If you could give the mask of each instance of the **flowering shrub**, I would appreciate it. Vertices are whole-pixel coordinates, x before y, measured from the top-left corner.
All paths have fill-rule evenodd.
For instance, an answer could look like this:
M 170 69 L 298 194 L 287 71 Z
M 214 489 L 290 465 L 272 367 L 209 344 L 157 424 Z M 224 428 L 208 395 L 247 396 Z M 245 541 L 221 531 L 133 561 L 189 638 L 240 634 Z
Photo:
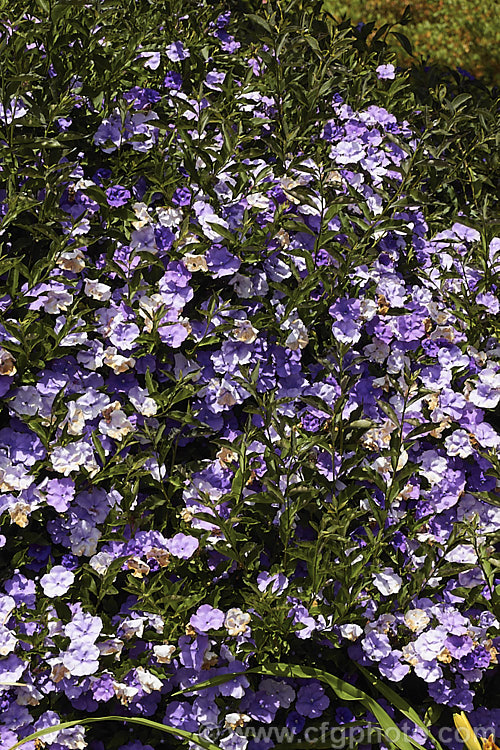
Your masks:
M 148 750 L 163 743 L 146 718 L 177 732 L 176 742 L 226 750 L 267 750 L 326 722 L 331 726 L 404 728 L 396 747 L 441 747 L 428 728 L 449 722 L 454 709 L 467 711 L 475 721 L 494 728 L 500 713 L 489 686 L 498 674 L 500 584 L 494 547 L 500 530 L 497 408 L 500 398 L 498 195 L 494 191 L 496 103 L 487 87 L 456 75 L 431 90 L 422 71 L 396 71 L 382 44 L 368 46 L 363 31 L 322 18 L 318 8 L 268 3 L 244 16 L 209 2 L 40 2 L 31 15 L 14 2 L 2 31 L 0 333 L 1 448 L 0 738 L 6 749 L 40 729 L 81 721 L 26 742 L 24 747 Z M 109 716 L 135 720 L 91 727 L 85 721 Z M 259 732 L 269 726 L 288 730 L 281 738 Z

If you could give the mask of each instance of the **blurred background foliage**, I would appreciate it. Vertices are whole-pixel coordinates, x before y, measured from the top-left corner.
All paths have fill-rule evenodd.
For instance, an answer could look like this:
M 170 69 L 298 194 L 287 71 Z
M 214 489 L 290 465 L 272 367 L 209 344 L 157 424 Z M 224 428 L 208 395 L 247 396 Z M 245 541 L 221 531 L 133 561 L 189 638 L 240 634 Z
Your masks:
M 398 44 L 394 36 L 388 35 L 387 40 L 396 52 L 398 65 L 406 66 L 423 60 L 465 70 L 491 84 L 500 84 L 500 8 L 498 0 L 414 0 L 410 2 L 404 0 L 324 0 L 324 8 L 338 20 L 344 16 L 356 24 L 360 22 L 367 24 L 374 20 L 376 28 L 386 23 L 395 23 L 402 17 L 406 6 L 410 6 L 411 22 L 403 28 L 399 28 L 409 39 L 413 48 L 414 59 Z

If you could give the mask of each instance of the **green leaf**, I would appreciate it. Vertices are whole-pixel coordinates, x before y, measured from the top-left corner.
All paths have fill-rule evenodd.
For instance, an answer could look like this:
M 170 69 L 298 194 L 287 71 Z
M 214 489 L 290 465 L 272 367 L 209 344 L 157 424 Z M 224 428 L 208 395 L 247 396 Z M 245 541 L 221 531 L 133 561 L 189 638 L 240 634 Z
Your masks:
M 379 401 L 377 405 L 381 408 L 381 409 L 390 419 L 397 428 L 400 424 L 399 419 L 393 407 L 388 403 L 383 401 Z
M 396 37 L 403 48 L 410 56 L 413 56 L 412 46 L 407 36 L 399 32 L 391 31 L 390 33 Z
M 106 462 L 106 456 L 102 445 L 95 431 L 91 432 L 91 438 L 94 446 L 101 460 L 104 468 Z
M 265 30 L 271 35 L 273 34 L 273 30 L 267 21 L 262 17 L 255 14 L 246 14 L 246 18 L 252 21 L 263 28 Z
M 443 750 L 442 746 L 439 741 L 435 738 L 417 713 L 405 699 L 385 684 L 378 678 L 370 673 L 367 669 L 356 663 L 357 667 L 362 673 L 373 685 L 389 702 L 392 706 L 396 708 L 404 715 L 423 730 L 438 750 Z
M 90 724 L 107 721 L 117 721 L 140 725 L 172 735 L 184 738 L 197 744 L 207 750 L 221 750 L 218 746 L 194 733 L 179 729 L 143 718 L 137 717 L 130 717 L 108 716 L 110 717 L 89 718 L 61 723 L 38 731 L 30 735 L 12 746 L 9 750 L 14 750 L 29 741 L 37 739 L 47 734 L 63 729 L 82 725 L 83 726 Z

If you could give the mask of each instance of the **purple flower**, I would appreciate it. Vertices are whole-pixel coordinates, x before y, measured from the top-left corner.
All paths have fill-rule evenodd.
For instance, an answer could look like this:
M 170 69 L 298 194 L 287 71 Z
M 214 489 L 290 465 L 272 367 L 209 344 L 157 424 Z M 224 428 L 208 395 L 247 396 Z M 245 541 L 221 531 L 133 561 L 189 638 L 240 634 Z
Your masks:
M 376 630 L 371 630 L 361 642 L 361 644 L 366 655 L 373 661 L 380 661 L 390 655 L 392 650 L 387 634 L 377 632 Z
M 7 656 L 7 657 L 0 660 L 0 681 L 7 682 L 15 682 L 20 680 L 27 665 L 28 664 L 12 653 Z M 5 720 L 5 716 L 3 714 L 1 719 Z
M 260 591 L 264 591 L 268 589 L 273 593 L 280 593 L 288 587 L 288 578 L 282 573 L 278 573 L 271 575 L 266 572 L 260 572 L 257 577 L 257 583 Z
M 143 52 L 139 53 L 138 58 L 145 58 L 144 67 L 150 68 L 152 70 L 156 70 L 159 66 L 161 61 L 161 57 L 160 52 L 156 51 L 151 52 Z
M 190 204 L 191 198 L 191 191 L 186 187 L 180 187 L 175 190 L 172 197 L 172 203 L 177 206 L 185 206 Z
M 123 94 L 123 97 L 128 103 L 132 104 L 135 110 L 142 109 L 146 107 L 149 104 L 157 102 L 162 98 L 159 92 L 153 89 L 147 88 L 142 88 L 138 86 L 134 86 L 128 91 Z
M 212 629 L 217 630 L 223 627 L 225 616 L 224 612 L 207 604 L 206 604 L 199 607 L 195 614 L 191 616 L 190 623 L 194 628 L 203 633 Z
M 98 168 L 92 177 L 92 179 L 97 185 L 102 186 L 103 182 L 111 178 L 112 172 L 107 168 Z
M 395 77 L 395 69 L 394 65 L 390 64 L 381 65 L 376 68 L 377 77 L 382 80 L 393 80 Z
M 178 643 L 181 653 L 180 661 L 185 667 L 199 671 L 202 667 L 204 659 L 204 655 L 209 645 L 209 638 L 205 635 L 197 635 L 193 642 L 190 636 L 180 636 Z
M 57 118 L 56 122 L 61 131 L 65 132 L 66 131 L 71 127 L 72 123 L 73 122 L 71 118 L 67 118 L 61 117 L 62 118 Z
M 358 321 L 360 310 L 360 301 L 352 298 L 344 298 L 339 300 L 329 308 L 329 314 L 334 318 L 334 322 L 332 326 L 332 332 L 335 338 L 342 343 L 349 344 L 353 344 L 360 340 L 361 334 L 361 325 Z
M 235 40 L 234 36 L 228 33 L 223 30 L 219 30 L 214 34 L 221 42 L 221 50 L 230 54 L 231 54 L 240 48 L 241 44 Z
M 164 719 L 164 723 L 182 729 L 186 731 L 195 732 L 199 730 L 198 722 L 195 718 L 191 704 L 187 702 L 173 701 L 168 704 Z
M 184 559 L 189 559 L 199 547 L 199 543 L 197 538 L 182 533 L 178 533 L 168 541 L 167 546 L 170 553 L 179 558 Z
M 207 87 L 213 90 L 220 91 L 221 89 L 221 84 L 225 81 L 226 74 L 223 72 L 212 71 L 207 74 L 205 81 Z
M 491 315 L 497 315 L 500 310 L 500 303 L 498 297 L 490 292 L 477 294 L 475 299 L 476 303 L 486 308 Z
M 38 572 L 45 567 L 47 563 L 50 556 L 51 550 L 51 545 L 43 545 L 31 544 L 28 549 L 28 553 L 35 561 L 29 564 L 29 569 Z
M 431 661 L 437 657 L 443 650 L 445 646 L 445 642 L 448 635 L 445 628 L 441 626 L 439 627 L 425 632 L 418 636 L 413 645 L 416 653 L 425 661 Z
M 182 86 L 182 76 L 178 73 L 174 71 L 168 71 L 164 79 L 164 87 L 173 90 L 180 90 Z
M 305 718 L 295 711 L 292 711 L 287 714 L 285 721 L 287 728 L 294 734 L 299 734 L 304 727 L 305 723 Z
M 90 675 L 96 672 L 99 667 L 99 661 L 100 652 L 96 645 L 90 641 L 84 639 L 73 644 L 63 655 L 63 664 L 73 676 L 81 676 Z
M 131 197 L 130 191 L 120 185 L 115 185 L 110 187 L 106 190 L 106 194 L 107 200 L 109 205 L 113 207 L 119 207 L 125 205 Z
M 128 351 L 136 347 L 136 338 L 140 335 L 140 329 L 135 323 L 124 321 L 114 326 L 113 330 L 108 337 L 111 344 L 119 349 Z
M 467 430 L 458 429 L 446 437 L 444 443 L 447 452 L 449 456 L 458 456 L 461 458 L 466 458 L 474 453 Z
M 104 701 L 108 701 L 114 698 L 113 677 L 107 673 L 103 673 L 93 682 L 91 684 L 91 689 L 94 700 L 101 702 Z
M 341 141 L 333 145 L 329 156 L 341 165 L 360 162 L 366 155 L 365 147 L 362 142 L 356 139 L 351 141 Z
M 402 652 L 398 650 L 394 650 L 391 654 L 379 662 L 378 666 L 382 675 L 394 682 L 399 682 L 410 672 L 410 668 L 408 664 L 405 664 L 400 661 L 400 657 L 402 656 Z
M 330 704 L 329 698 L 325 695 L 324 690 L 320 683 L 316 681 L 311 682 L 301 687 L 298 692 L 296 702 L 296 709 L 299 714 L 306 717 L 313 718 L 320 717 L 323 712 Z
M 56 565 L 46 574 L 39 580 L 45 595 L 51 598 L 55 598 L 64 594 L 69 590 L 75 579 L 75 574 L 60 565 Z
M 176 323 L 172 324 L 158 326 L 158 334 L 162 342 L 174 349 L 179 348 L 184 340 L 188 337 L 189 333 L 186 327 L 180 323 Z
M 178 62 L 184 60 L 190 56 L 190 52 L 184 48 L 183 42 L 179 41 L 175 41 L 166 47 L 165 52 L 168 58 L 173 62 Z
M 460 669 L 467 671 L 470 671 L 476 669 L 485 669 L 489 666 L 491 658 L 487 649 L 481 646 L 477 646 L 472 652 L 462 657 L 459 662 Z
M 246 700 L 242 707 L 249 716 L 257 721 L 265 723 L 270 723 L 274 720 L 276 713 L 280 706 L 279 699 L 275 696 L 270 694 L 263 690 L 259 690 L 252 698 L 248 704 Z
M 229 252 L 226 247 L 219 245 L 213 245 L 206 255 L 206 259 L 209 269 L 214 277 L 220 277 L 230 275 L 232 275 L 237 272 L 241 265 L 241 261 Z
M 266 678 L 260 682 L 259 689 L 265 691 L 271 695 L 273 695 L 279 700 L 280 707 L 285 708 L 289 708 L 296 696 L 295 690 L 285 682 L 279 681 L 270 678 Z
M 29 579 L 20 573 L 16 573 L 10 580 L 6 581 L 4 586 L 5 592 L 13 598 L 17 606 L 24 604 L 27 608 L 32 609 L 35 607 L 36 599 L 36 589 L 35 582 Z
M 69 637 L 71 641 L 79 642 L 84 639 L 87 642 L 95 642 L 101 632 L 103 627 L 103 623 L 100 617 L 96 617 L 84 612 L 77 612 L 73 617 L 72 621 L 66 625 L 64 629 L 65 635 Z
M 335 720 L 341 725 L 351 722 L 355 720 L 355 715 L 346 707 L 340 707 L 335 710 Z
M 245 689 L 249 687 L 249 682 L 245 675 L 236 675 L 232 679 L 228 680 L 220 685 L 219 688 L 220 695 L 227 697 L 232 697 L 240 700 L 245 694 Z M 241 672 L 245 670 L 244 664 L 238 660 L 233 660 L 228 667 L 223 667 L 217 670 L 217 674 L 229 674 L 233 672 Z

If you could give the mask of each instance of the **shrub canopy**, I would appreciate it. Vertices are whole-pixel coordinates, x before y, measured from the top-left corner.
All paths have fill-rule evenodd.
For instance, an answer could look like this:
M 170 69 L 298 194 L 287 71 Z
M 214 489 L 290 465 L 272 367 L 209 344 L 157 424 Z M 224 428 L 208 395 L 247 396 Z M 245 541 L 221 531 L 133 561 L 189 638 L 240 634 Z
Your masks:
M 0 392 L 3 425 L 0 431 L 0 733 L 2 748 L 62 722 L 82 721 L 29 741 L 24 747 L 148 750 L 163 741 L 144 720 L 155 720 L 177 735 L 165 741 L 231 750 L 266 750 L 322 726 L 360 733 L 365 745 L 381 726 L 399 749 L 441 746 L 431 733 L 450 725 L 451 710 L 466 710 L 477 726 L 494 728 L 500 717 L 493 686 L 498 671 L 500 581 L 495 550 L 500 526 L 498 405 L 500 401 L 498 174 L 498 103 L 495 90 L 450 70 L 398 69 L 381 35 L 332 21 L 314 4 L 273 2 L 236 9 L 214 3 L 38 0 L 33 9 L 14 1 L 1 25 Z M 101 724 L 85 729 L 85 719 L 132 718 L 136 724 Z

